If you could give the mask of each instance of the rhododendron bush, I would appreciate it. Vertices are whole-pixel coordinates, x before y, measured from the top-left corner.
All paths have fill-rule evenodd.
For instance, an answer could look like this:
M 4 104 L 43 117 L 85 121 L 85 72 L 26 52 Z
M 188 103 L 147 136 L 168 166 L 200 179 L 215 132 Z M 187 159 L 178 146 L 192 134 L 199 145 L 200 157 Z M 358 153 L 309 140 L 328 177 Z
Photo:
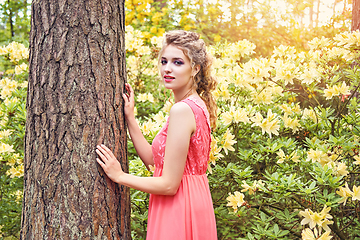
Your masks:
M 360 75 L 358 63 L 360 44 L 360 32 L 339 34 L 334 39 L 316 38 L 308 43 L 309 49 L 305 52 L 299 52 L 291 46 L 280 46 L 274 49 L 272 56 L 268 58 L 252 58 L 252 54 L 256 52 L 256 46 L 247 40 L 241 40 L 235 43 L 225 43 L 207 47 L 213 58 L 213 73 L 218 82 L 217 89 L 213 93 L 219 106 L 217 127 L 213 132 L 208 174 L 217 220 L 219 239 L 354 239 L 360 236 L 359 207 L 360 171 L 359 138 L 360 133 L 358 92 Z M 150 142 L 164 123 L 168 112 L 173 103 L 170 92 L 164 89 L 158 77 L 156 56 L 160 46 L 161 37 L 141 38 L 142 33 L 128 25 L 127 30 L 127 51 L 128 81 L 136 88 L 137 116 L 140 126 Z M 137 239 L 144 239 L 146 226 L 147 195 L 137 191 L 132 191 L 133 216 L 133 236 Z M 129 159 L 132 173 L 143 175 L 151 175 L 141 165 L 141 161 L 137 156 L 134 149 L 130 147 Z
M 0 57 L 9 62 L 12 67 L 4 72 L 0 72 L 0 217 L 0 238 L 8 236 L 18 236 L 20 226 L 23 191 L 23 176 L 24 172 L 23 159 L 24 153 L 23 144 L 23 140 L 25 132 L 25 123 L 27 80 L 27 70 L 28 48 L 21 44 L 16 42 L 12 42 L 6 46 L 0 46 Z
M 360 73 L 359 67 L 360 32 L 338 34 L 334 39 L 316 38 L 308 43 L 308 51 L 300 52 L 290 46 L 280 46 L 274 49 L 270 58 L 253 58 L 257 46 L 245 39 L 234 43 L 221 43 L 207 48 L 213 57 L 213 73 L 219 83 L 214 93 L 218 106 L 217 128 L 213 130 L 208 175 L 217 221 L 219 239 L 360 239 L 359 221 L 360 197 L 360 149 L 359 145 L 360 131 L 359 95 Z M 0 211 L 12 211 L 14 218 L 0 219 L 0 234 L 11 235 L 15 225 L 20 223 L 22 180 L 23 173 L 22 162 L 23 155 L 22 142 L 25 120 L 26 70 L 26 49 L 15 43 L 0 48 L 2 57 L 13 63 L 13 68 L 1 74 L 0 85 L 0 127 L 1 195 Z M 136 90 L 136 116 L 145 137 L 151 142 L 166 120 L 173 102 L 171 92 L 164 88 L 158 75 L 157 56 L 161 46 L 161 33 L 153 37 L 127 25 L 126 29 L 127 65 L 127 80 Z M 147 218 L 148 194 L 131 189 L 132 213 L 132 235 L 134 239 L 145 239 Z M 129 159 L 130 170 L 134 175 L 147 176 L 152 174 L 142 164 L 129 140 Z

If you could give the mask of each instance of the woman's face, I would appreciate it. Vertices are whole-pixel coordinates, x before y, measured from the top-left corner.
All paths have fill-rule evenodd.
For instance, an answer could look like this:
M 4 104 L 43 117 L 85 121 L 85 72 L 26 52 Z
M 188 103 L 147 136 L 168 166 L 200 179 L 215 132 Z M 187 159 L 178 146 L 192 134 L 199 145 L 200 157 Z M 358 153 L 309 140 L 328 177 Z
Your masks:
M 191 77 L 193 71 L 191 66 L 190 59 L 184 55 L 183 51 L 177 47 L 173 45 L 168 45 L 164 50 L 160 62 L 160 70 L 163 82 L 166 88 L 171 90 L 180 92 L 187 91 L 191 88 L 193 79 Z

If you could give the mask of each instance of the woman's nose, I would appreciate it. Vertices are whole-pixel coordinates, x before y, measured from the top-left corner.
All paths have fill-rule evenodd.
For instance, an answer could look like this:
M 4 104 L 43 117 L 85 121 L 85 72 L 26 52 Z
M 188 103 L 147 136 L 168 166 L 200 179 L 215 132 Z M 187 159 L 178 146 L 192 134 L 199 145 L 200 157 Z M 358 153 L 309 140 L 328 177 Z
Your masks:
M 169 72 L 171 72 L 171 68 L 169 63 L 167 63 L 164 67 L 164 71 L 168 73 Z

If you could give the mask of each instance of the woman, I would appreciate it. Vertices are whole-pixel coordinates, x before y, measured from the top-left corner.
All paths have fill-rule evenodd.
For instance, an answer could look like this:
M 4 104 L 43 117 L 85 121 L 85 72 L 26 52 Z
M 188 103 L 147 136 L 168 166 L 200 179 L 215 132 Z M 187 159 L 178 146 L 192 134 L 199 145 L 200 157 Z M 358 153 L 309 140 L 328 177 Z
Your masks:
M 215 218 L 206 172 L 209 156 L 211 138 L 210 133 L 210 125 L 215 126 L 216 116 L 216 104 L 211 93 L 217 84 L 210 74 L 211 59 L 207 54 L 204 43 L 196 33 L 178 30 L 166 33 L 164 38 L 163 47 L 159 55 L 160 74 L 165 87 L 172 90 L 175 102 L 170 111 L 168 120 L 150 145 L 143 136 L 134 116 L 134 93 L 129 84 L 125 85 L 127 92 L 123 97 L 125 102 L 124 110 L 129 132 L 137 152 L 148 169 L 150 165 L 155 165 L 154 177 L 138 177 L 123 172 L 119 163 L 109 149 L 103 145 L 99 146 L 96 151 L 99 156 L 97 161 L 108 176 L 113 181 L 144 192 L 150 193 L 147 240 L 210 240 L 217 239 Z

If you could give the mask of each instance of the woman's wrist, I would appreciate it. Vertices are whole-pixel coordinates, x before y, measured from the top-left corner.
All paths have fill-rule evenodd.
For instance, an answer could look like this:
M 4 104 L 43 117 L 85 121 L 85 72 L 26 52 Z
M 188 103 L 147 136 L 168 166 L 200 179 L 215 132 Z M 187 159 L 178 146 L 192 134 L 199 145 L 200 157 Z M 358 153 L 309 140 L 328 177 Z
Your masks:
M 136 119 L 134 114 L 129 114 L 131 115 L 125 115 L 125 119 L 128 124 L 134 122 L 136 122 Z
M 127 177 L 125 175 L 127 174 L 125 172 L 121 172 L 117 178 L 115 182 L 118 184 L 119 184 L 123 185 L 124 181 L 124 177 Z

